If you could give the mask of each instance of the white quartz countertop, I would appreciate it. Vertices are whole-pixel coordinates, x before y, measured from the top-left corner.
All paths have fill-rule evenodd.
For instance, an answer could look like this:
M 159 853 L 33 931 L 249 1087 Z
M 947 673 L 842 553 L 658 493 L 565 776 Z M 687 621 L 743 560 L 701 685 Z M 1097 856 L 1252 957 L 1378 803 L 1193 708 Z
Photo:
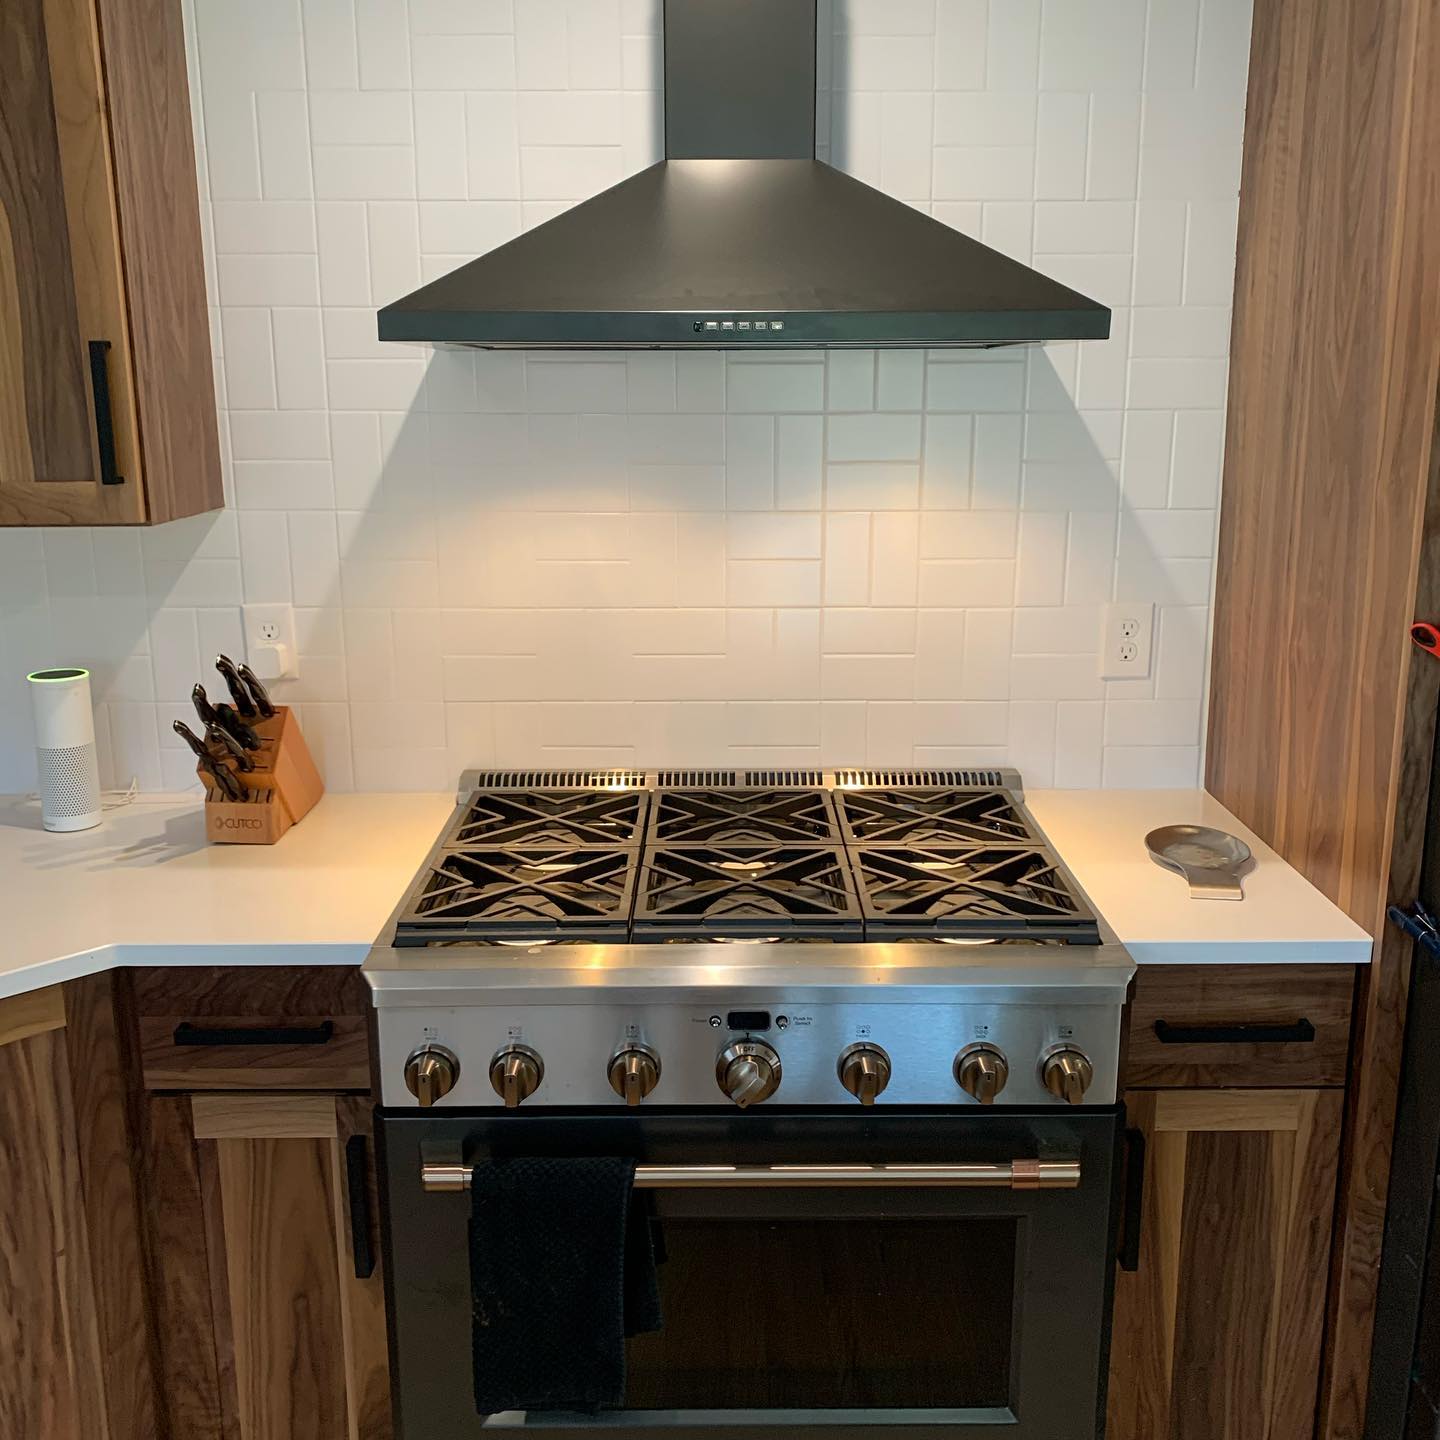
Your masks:
M 455 801 L 448 795 L 334 795 L 328 796 L 275 846 L 208 845 L 199 806 L 194 800 L 145 796 L 107 814 L 100 828 L 76 834 L 46 833 L 34 800 L 0 798 L 0 998 L 121 965 L 359 964 L 437 836 Z M 1207 795 L 1199 791 L 1029 791 L 1026 803 L 1137 963 L 1367 962 L 1371 939 Z M 1213 824 L 1247 839 L 1257 856 L 1242 902 L 1191 901 L 1183 879 L 1156 867 L 1144 852 L 1143 835 L 1158 825 L 1188 822 Z

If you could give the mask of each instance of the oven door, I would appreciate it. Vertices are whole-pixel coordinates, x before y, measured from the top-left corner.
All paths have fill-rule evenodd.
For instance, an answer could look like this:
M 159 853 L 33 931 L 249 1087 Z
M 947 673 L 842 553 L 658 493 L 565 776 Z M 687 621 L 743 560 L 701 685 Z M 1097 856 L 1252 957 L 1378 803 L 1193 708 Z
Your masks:
M 405 1440 L 540 1433 L 552 1440 L 631 1434 L 653 1440 L 759 1440 L 760 1436 L 969 1437 L 1015 1440 L 1092 1440 L 1103 1434 L 1120 1110 L 782 1110 L 697 1114 L 648 1108 L 632 1115 L 550 1112 L 514 1115 L 381 1112 L 389 1317 L 397 1430 Z M 531 1411 L 482 1417 L 474 1411 L 466 1227 L 469 1196 L 455 1187 L 476 1158 L 509 1154 L 627 1154 L 643 1166 L 636 1181 L 653 1193 L 665 1258 L 659 1268 L 664 1329 L 628 1340 L 625 1408 L 589 1415 Z

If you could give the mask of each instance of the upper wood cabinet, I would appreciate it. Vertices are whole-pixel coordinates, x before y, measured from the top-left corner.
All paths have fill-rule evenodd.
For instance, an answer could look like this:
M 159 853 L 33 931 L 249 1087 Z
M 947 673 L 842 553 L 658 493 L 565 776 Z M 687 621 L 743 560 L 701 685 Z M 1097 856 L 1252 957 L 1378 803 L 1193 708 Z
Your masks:
M 0 12 L 0 343 L 0 525 L 156 523 L 219 508 L 223 503 L 195 164 L 180 0 L 6 0 Z

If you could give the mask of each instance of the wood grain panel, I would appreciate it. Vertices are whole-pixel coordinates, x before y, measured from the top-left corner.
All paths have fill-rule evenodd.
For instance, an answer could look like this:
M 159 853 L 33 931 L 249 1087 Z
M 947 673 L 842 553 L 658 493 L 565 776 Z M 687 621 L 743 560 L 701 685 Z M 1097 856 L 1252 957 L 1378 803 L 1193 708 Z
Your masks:
M 1174 1131 L 1190 1133 L 1221 1132 L 1291 1131 L 1297 1127 L 1302 1109 L 1310 1103 L 1310 1092 L 1273 1090 L 1222 1090 L 1218 1091 L 1166 1091 L 1155 1095 L 1154 1126 L 1158 1132 Z
M 197 1140 L 237 1138 L 334 1138 L 337 1133 L 335 1097 L 331 1095 L 196 1095 L 191 1099 L 194 1132 Z
M 236 1440 L 222 1427 L 221 1366 L 216 1347 L 217 1326 L 223 1323 L 226 1307 L 216 1305 L 206 1244 L 208 1221 L 196 1146 L 190 1127 L 190 1106 L 187 1096 L 154 1096 L 146 1107 L 145 1181 L 155 1273 L 152 1298 L 159 1342 L 159 1375 L 169 1436 L 177 1440 Z
M 316 1026 L 329 1019 L 335 1027 L 331 1039 L 321 1044 L 231 1045 L 177 1046 L 174 1041 L 175 1029 L 185 1016 L 146 1016 L 138 1021 L 144 1085 L 151 1089 L 304 1089 L 369 1090 L 370 1082 L 367 1026 L 364 1016 L 271 1016 L 244 1014 L 204 1017 L 207 1024 L 254 1028 L 270 1024 L 287 1027 Z
M 0 524 L 136 523 L 145 517 L 126 301 L 119 259 L 119 237 L 95 13 L 89 0 L 18 0 L 2 17 L 6 43 L 23 36 L 26 72 L 19 92 L 38 98 L 43 90 L 51 111 L 44 133 L 19 135 L 35 186 L 25 203 L 48 205 L 62 229 L 54 246 L 38 254 L 15 243 L 15 234 L 0 222 L 0 294 L 11 297 L 0 309 Z M 109 341 L 108 371 L 118 470 L 126 484 L 100 485 L 86 340 Z M 51 397 L 63 392 L 67 460 L 51 465 L 34 449 L 34 426 L 16 403 L 17 388 L 5 379 L 19 370 L 32 393 L 38 385 Z M 23 332 L 19 297 L 64 292 L 66 315 L 41 335 Z M 11 85 L 5 83 L 5 117 L 11 117 Z
M 1147 1138 L 1147 1158 L 1139 1269 L 1117 1273 L 1107 1440 L 1311 1440 L 1316 1414 L 1316 1369 L 1320 1347 L 1326 1256 L 1334 1195 L 1342 1097 L 1336 1090 L 1251 1092 L 1251 1108 L 1237 1108 L 1227 1092 L 1131 1092 L 1125 1099 L 1130 1120 Z M 1256 1123 L 1263 1112 L 1271 1116 L 1269 1129 Z
M 10 461 L 28 460 L 31 474 L 40 483 L 94 478 L 87 399 L 88 371 L 81 344 L 72 277 L 69 232 L 51 86 L 44 0 L 8 0 L 0 16 L 0 91 L 6 98 L 0 113 L 0 249 L 6 258 L 0 265 L 0 310 L 8 343 L 0 347 L 0 416 L 23 427 L 7 442 L 16 446 Z
M 1206 777 L 1213 794 L 1369 931 L 1383 937 L 1387 896 L 1411 897 L 1419 863 L 1413 807 L 1424 805 L 1437 686 L 1436 666 L 1412 666 L 1407 623 L 1435 601 L 1433 444 L 1440 359 L 1440 10 L 1429 0 L 1256 0 L 1248 97 Z M 1321 1429 L 1327 1440 L 1360 1437 L 1410 951 L 1385 937 L 1358 983 L 1355 1054 Z
M 6 1197 L 0 1212 L 0 1356 L 0 1434 L 38 1440 L 109 1439 L 98 1329 L 63 1031 L 52 1030 L 0 1047 L 0 1192 Z
M 157 1343 L 146 1307 L 147 1274 L 139 1193 L 139 1127 L 134 1113 L 132 1079 L 134 1061 L 117 1024 L 114 976 L 98 975 L 65 986 L 66 1047 L 85 1214 L 90 1242 L 103 1375 L 111 1440 L 151 1440 L 156 1433 L 155 1374 Z
M 179 1016 L 193 1020 L 219 1016 L 333 1017 L 339 1015 L 365 1015 L 369 1009 L 369 990 L 358 966 L 238 966 L 230 967 L 138 967 L 130 972 L 138 1016 Z
M 62 986 L 53 986 L 0 1000 L 0 1045 L 46 1031 L 63 1027 L 65 1023 L 65 1006 Z
M 130 315 L 149 520 L 159 522 L 220 508 L 223 504 L 215 391 L 202 252 L 197 178 L 180 0 L 96 0 L 108 94 L 125 278 L 130 295 L 145 298 Z
M 291 1440 L 302 1434 L 315 1440 L 344 1440 L 348 1427 L 336 1222 L 332 1141 L 295 1139 L 227 1139 L 217 1143 L 241 1436 L 248 1440 Z
M 1186 966 L 1143 966 L 1136 979 L 1130 1005 L 1124 1081 L 1131 1087 L 1169 1086 L 1199 1088 L 1224 1085 L 1303 1086 L 1339 1086 L 1345 1083 L 1350 1045 L 1350 1021 L 1355 979 L 1352 966 Z M 1306 1018 L 1316 1028 L 1313 1042 L 1162 1045 L 1155 1032 L 1156 1021 L 1185 1026 L 1248 1025 L 1289 1025 Z
M 1265 1372 L 1279 1262 L 1272 1233 L 1275 1224 L 1272 1167 L 1276 1162 L 1272 1135 L 1259 1131 L 1232 1131 L 1218 1128 L 1192 1134 L 1187 1143 L 1187 1183 L 1183 1214 L 1174 1364 L 1171 1379 L 1173 1440 L 1268 1440 L 1270 1432 Z

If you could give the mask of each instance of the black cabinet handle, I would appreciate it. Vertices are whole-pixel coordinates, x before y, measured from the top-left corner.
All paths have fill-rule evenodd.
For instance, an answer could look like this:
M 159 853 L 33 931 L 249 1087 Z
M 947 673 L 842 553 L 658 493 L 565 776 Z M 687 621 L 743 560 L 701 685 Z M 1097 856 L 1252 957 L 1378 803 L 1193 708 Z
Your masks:
M 356 1279 L 367 1279 L 373 1274 L 375 1262 L 371 1236 L 371 1222 L 368 1175 L 368 1147 L 365 1135 L 355 1133 L 346 1140 L 345 1152 L 348 1198 L 354 1272 Z
M 1303 1018 L 1290 1025 L 1247 1024 L 1196 1026 L 1172 1025 L 1163 1020 L 1155 1020 L 1153 1029 L 1157 1040 L 1163 1044 L 1303 1043 L 1315 1041 L 1316 1031 L 1311 1022 Z
M 1118 1248 L 1118 1264 L 1123 1271 L 1134 1273 L 1139 1267 L 1145 1178 L 1146 1140 L 1142 1130 L 1132 1128 L 1126 1131 L 1125 1193 L 1122 1228 Z
M 105 340 L 90 340 L 88 344 L 89 359 L 100 471 L 100 483 L 104 485 L 124 484 L 124 477 L 118 473 L 114 427 L 109 385 L 107 356 L 112 344 Z
M 229 1026 L 206 1027 L 184 1022 L 177 1025 L 173 1035 L 173 1043 L 178 1046 L 303 1045 L 322 1045 L 331 1041 L 335 1033 L 334 1021 L 326 1020 L 319 1025 L 311 1027 L 270 1027 L 260 1028 Z

